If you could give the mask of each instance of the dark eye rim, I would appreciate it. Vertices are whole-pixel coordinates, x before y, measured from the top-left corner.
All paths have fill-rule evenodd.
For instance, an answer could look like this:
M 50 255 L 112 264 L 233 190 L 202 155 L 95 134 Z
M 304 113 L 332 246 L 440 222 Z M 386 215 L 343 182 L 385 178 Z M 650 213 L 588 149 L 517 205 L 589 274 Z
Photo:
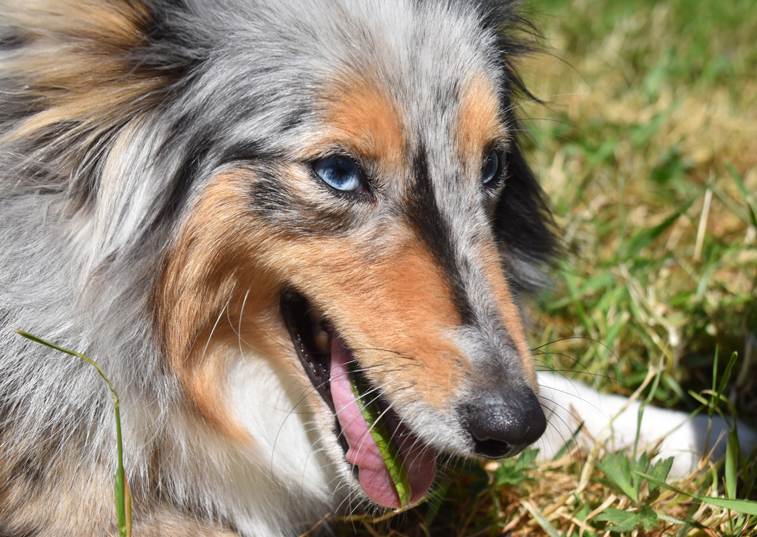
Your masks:
M 365 169 L 360 160 L 345 152 L 330 152 L 309 160 L 307 164 L 315 181 L 327 190 L 331 194 L 343 199 L 364 201 L 374 199 L 374 188 Z M 316 170 L 316 164 L 331 158 L 341 158 L 349 161 L 354 164 L 358 172 L 361 185 L 358 189 L 353 191 L 341 190 L 331 185 L 322 178 Z
M 502 185 L 505 174 L 507 152 L 502 148 L 497 146 L 493 146 L 484 151 L 480 172 L 479 179 L 483 188 L 489 191 L 495 190 Z M 489 180 L 483 182 L 483 174 L 485 166 L 493 154 L 497 157 L 497 168 Z

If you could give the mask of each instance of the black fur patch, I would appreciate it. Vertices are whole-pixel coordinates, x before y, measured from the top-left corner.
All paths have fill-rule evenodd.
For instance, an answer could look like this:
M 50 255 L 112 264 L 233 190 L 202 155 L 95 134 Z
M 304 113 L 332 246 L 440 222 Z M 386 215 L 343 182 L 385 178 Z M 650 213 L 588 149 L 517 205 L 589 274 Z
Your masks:
M 496 225 L 499 233 L 510 247 L 527 254 L 531 258 L 535 260 L 547 261 L 554 255 L 557 248 L 557 241 L 553 231 L 554 225 L 549 209 L 546 197 L 523 156 L 517 142 L 513 142 L 507 154 L 507 176 L 505 188 L 496 206 Z
M 413 176 L 406 206 L 406 214 L 410 223 L 429 249 L 441 268 L 442 274 L 448 283 L 463 324 L 475 325 L 475 314 L 467 296 L 462 275 L 452 242 L 452 232 L 447 221 L 441 213 L 435 199 L 433 186 L 429 171 L 425 147 L 421 146 L 413 158 Z

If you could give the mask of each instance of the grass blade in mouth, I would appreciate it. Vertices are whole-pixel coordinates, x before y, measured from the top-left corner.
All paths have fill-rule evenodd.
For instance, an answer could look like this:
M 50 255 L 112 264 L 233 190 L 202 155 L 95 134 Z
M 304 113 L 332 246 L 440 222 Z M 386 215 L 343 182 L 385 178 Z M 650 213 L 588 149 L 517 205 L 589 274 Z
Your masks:
M 354 366 L 349 366 L 349 375 L 353 392 L 372 436 L 377 446 L 391 477 L 399 497 L 402 508 L 410 503 L 411 495 L 411 490 L 403 462 L 384 420 L 380 420 L 381 410 L 378 404 L 378 396 L 369 402 L 364 399 L 364 394 L 370 389 L 355 372 Z

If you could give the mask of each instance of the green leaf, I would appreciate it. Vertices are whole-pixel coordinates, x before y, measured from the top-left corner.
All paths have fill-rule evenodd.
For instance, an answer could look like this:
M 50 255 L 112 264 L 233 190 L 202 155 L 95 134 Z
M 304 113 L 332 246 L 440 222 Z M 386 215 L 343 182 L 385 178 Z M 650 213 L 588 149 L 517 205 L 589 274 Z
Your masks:
M 662 487 L 680 494 L 697 500 L 706 503 L 719 507 L 740 513 L 757 516 L 757 502 L 738 499 L 728 499 L 691 494 L 646 474 L 639 473 L 639 475 L 656 484 Z
M 640 509 L 639 515 L 641 516 L 641 522 L 645 530 L 650 531 L 659 525 L 659 522 L 657 514 L 650 506 L 646 505 Z
M 737 475 L 738 461 L 739 445 L 736 427 L 729 432 L 726 445 L 725 464 L 725 488 L 728 497 L 732 499 L 737 498 Z
M 618 140 L 612 139 L 606 139 L 597 147 L 590 147 L 586 145 L 582 146 L 585 155 L 590 164 L 596 165 L 611 161 L 614 157 L 614 153 L 619 142 Z
M 560 534 L 554 526 L 534 507 L 528 502 L 524 502 L 523 505 L 547 534 L 550 537 L 561 537 Z
M 751 225 L 757 227 L 757 209 L 755 206 L 755 201 L 753 195 L 746 187 L 743 181 L 730 163 L 727 167 L 732 177 L 736 183 L 743 196 L 748 208 L 751 222 Z
M 674 460 L 673 456 L 663 460 L 659 460 L 652 466 L 648 469 L 648 474 L 659 480 L 664 481 L 666 480 L 672 467 Z M 649 490 L 654 491 L 660 486 L 655 483 L 650 483 Z M 640 468 L 635 471 L 641 472 Z
M 734 351 L 731 355 L 728 363 L 721 379 L 720 384 L 717 391 L 718 396 L 720 396 L 726 392 L 727 385 L 730 379 L 731 374 L 734 366 L 738 360 L 738 353 Z
M 627 456 L 621 453 L 608 454 L 602 461 L 598 461 L 597 465 L 605 474 L 610 480 L 614 484 L 619 488 L 621 492 L 636 502 L 638 499 L 638 493 L 631 469 L 629 459 Z
M 114 492 L 115 496 L 117 517 L 119 530 L 119 537 L 131 537 L 131 528 L 132 524 L 131 515 L 131 499 L 128 484 L 122 469 L 114 473 Z
M 527 448 L 520 456 L 515 459 L 508 459 L 504 460 L 494 473 L 494 486 L 498 488 L 504 486 L 510 486 L 517 485 L 530 477 L 523 471 L 530 467 L 536 459 L 538 453 L 538 449 L 532 448 Z
M 610 290 L 614 289 L 617 290 L 614 277 L 609 272 L 601 272 L 596 275 L 582 281 L 580 287 L 575 287 L 575 296 L 564 297 L 549 304 L 548 307 L 551 311 L 557 310 L 569 304 L 575 299 L 579 299 L 596 291 L 602 289 Z M 625 290 L 623 287 L 621 290 Z
M 116 505 L 116 511 L 120 536 L 125 537 L 125 522 L 126 518 L 125 511 L 125 505 L 124 482 L 123 475 L 118 471 L 114 476 L 114 493 Z
M 632 531 L 642 525 L 646 531 L 650 531 L 659 525 L 659 521 L 656 512 L 649 506 L 644 506 L 637 512 L 632 512 L 613 508 L 609 508 L 603 511 L 596 520 L 609 522 L 613 525 L 606 529 L 613 532 L 623 532 Z
M 732 371 L 734 366 L 738 360 L 738 354 L 735 350 L 731 355 L 725 370 L 720 380 L 720 383 L 718 389 L 718 394 L 722 394 L 725 393 Z
M 380 452 L 395 486 L 402 508 L 410 503 L 411 495 L 411 490 L 404 465 L 387 427 L 385 421 L 379 419 L 381 411 L 376 401 L 366 402 L 363 394 L 366 390 L 351 367 L 349 371 L 352 389 L 370 432 Z

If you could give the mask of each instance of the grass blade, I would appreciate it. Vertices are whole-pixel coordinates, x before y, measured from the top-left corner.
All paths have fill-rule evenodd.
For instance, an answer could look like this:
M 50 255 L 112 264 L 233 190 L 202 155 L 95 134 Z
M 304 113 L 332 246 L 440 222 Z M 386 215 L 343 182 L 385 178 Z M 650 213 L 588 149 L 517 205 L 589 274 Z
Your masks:
M 10 329 L 25 338 L 53 349 L 79 358 L 93 366 L 109 387 L 113 398 L 115 411 L 117 438 L 118 466 L 114 479 L 114 491 L 119 532 L 120 537 L 131 537 L 131 501 L 123 465 L 123 454 L 119 399 L 116 391 L 112 383 L 98 363 L 83 354 L 61 347 L 32 334 L 11 327 Z
M 752 227 L 757 227 L 757 210 L 755 207 L 755 202 L 752 193 L 747 188 L 742 179 L 730 163 L 726 165 L 729 172 L 736 183 L 740 191 L 743 196 L 748 209 Z
M 726 445 L 725 466 L 725 488 L 729 498 L 737 498 L 737 478 L 738 458 L 739 448 L 737 431 L 734 427 L 729 433 Z
M 401 507 L 408 505 L 411 498 L 411 491 L 406 471 L 402 459 L 387 427 L 385 421 L 379 419 L 381 411 L 375 401 L 366 403 L 363 394 L 367 391 L 351 368 L 349 374 L 352 389 L 363 416 L 368 426 L 370 433 L 380 452 L 395 486 L 400 502 Z
M 757 502 L 747 500 L 704 496 L 696 494 L 688 493 L 652 476 L 639 472 L 634 472 L 659 486 L 675 492 L 681 495 L 688 497 L 719 507 L 740 513 L 757 516 Z
M 636 258 L 642 249 L 649 245 L 674 223 L 678 218 L 686 212 L 693 203 L 695 198 L 693 198 L 682 205 L 680 209 L 675 212 L 661 223 L 651 228 L 642 231 L 631 237 L 627 243 L 625 250 L 625 259 L 631 259 Z
M 551 537 L 561 537 L 560 533 L 557 530 L 541 513 L 537 508 L 526 501 L 521 501 L 522 504 L 529 512 L 546 533 Z

